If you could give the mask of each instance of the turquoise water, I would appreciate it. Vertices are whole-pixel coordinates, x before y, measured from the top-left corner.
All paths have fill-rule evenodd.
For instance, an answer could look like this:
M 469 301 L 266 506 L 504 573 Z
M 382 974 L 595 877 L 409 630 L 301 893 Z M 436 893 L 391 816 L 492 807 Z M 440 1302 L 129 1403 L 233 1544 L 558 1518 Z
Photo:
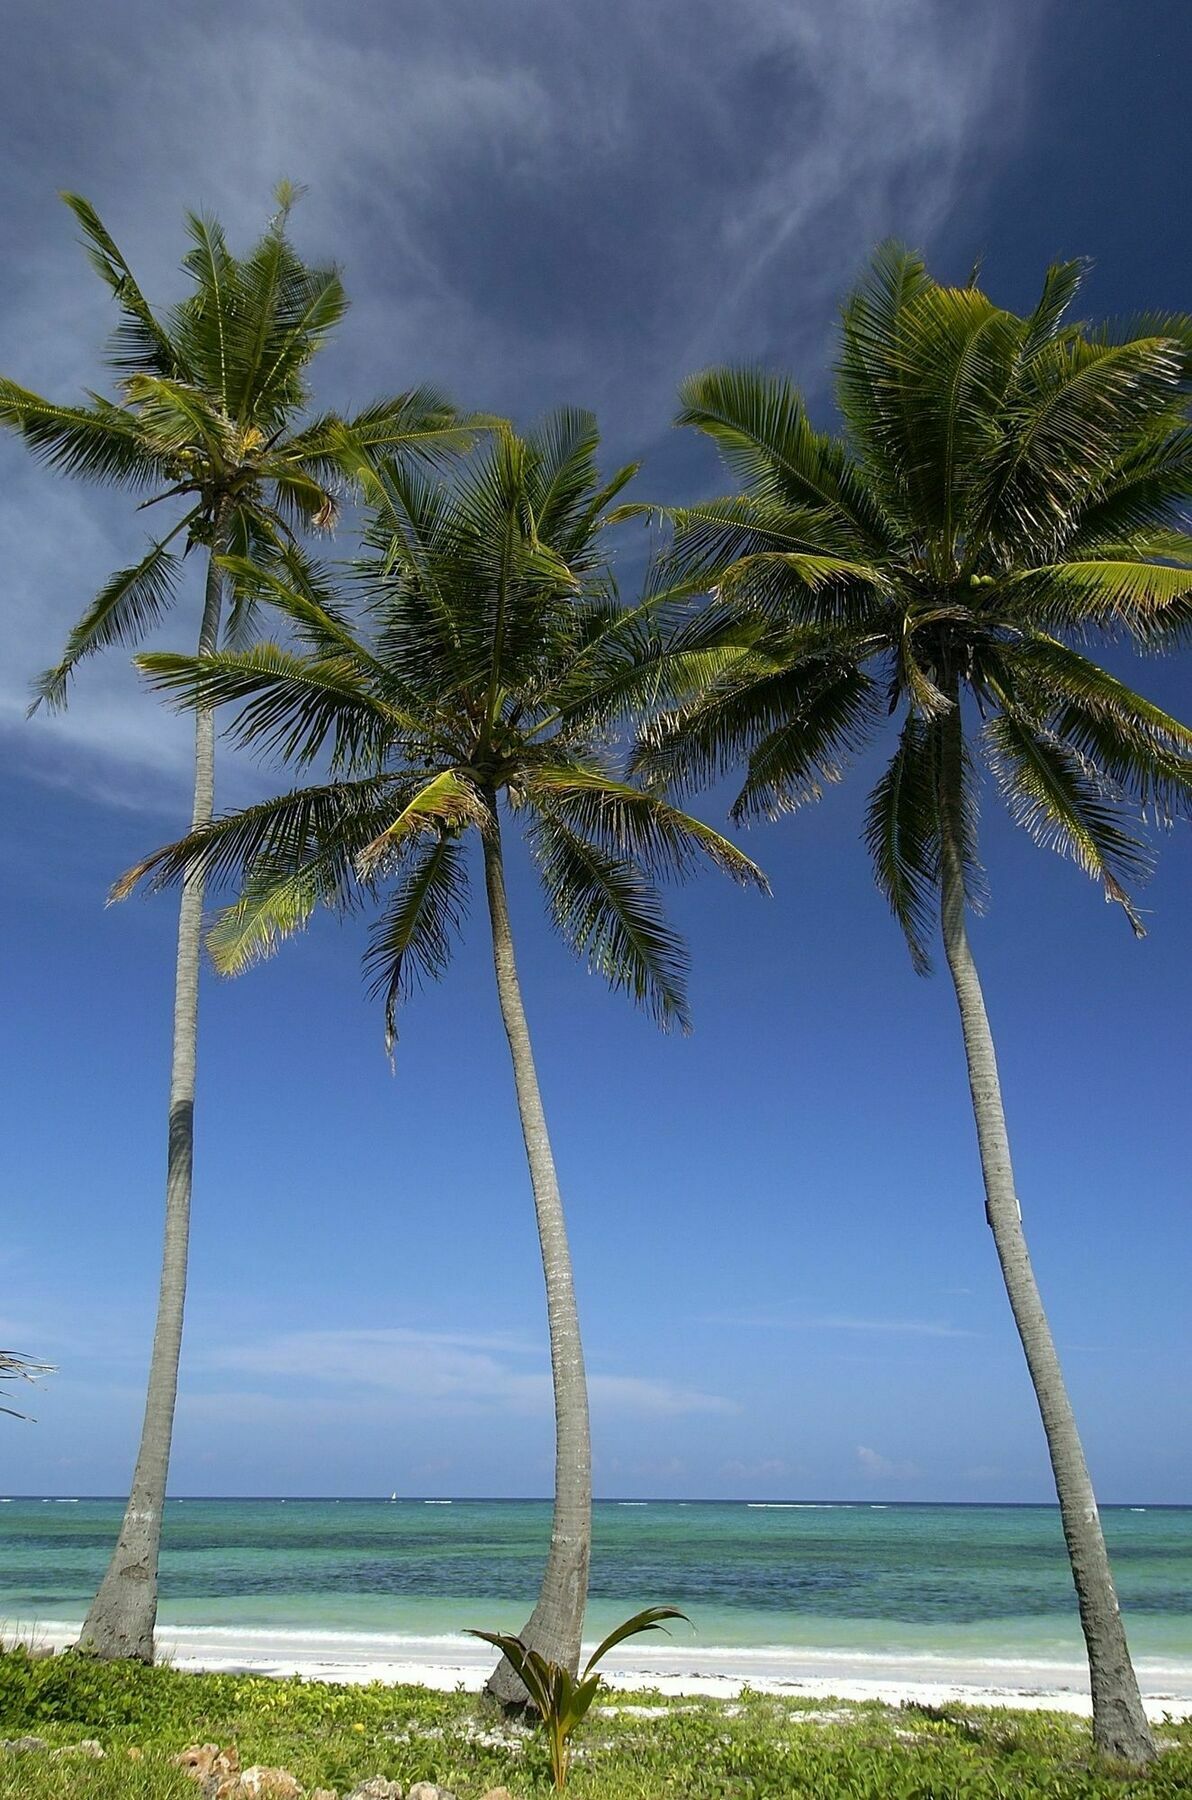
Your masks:
M 600 1502 L 595 1509 L 590 1628 L 594 1632 L 641 1605 L 668 1601 L 690 1613 L 700 1646 L 811 1646 L 867 1653 L 1064 1657 L 1079 1654 L 1080 1638 L 1057 1513 L 1046 1507 L 809 1506 Z M 550 1531 L 545 1502 L 455 1501 L 170 1500 L 161 1567 L 162 1624 L 413 1635 L 454 1634 L 468 1625 L 519 1628 L 533 1599 Z M 104 1567 L 122 1511 L 118 1500 L 47 1501 L 15 1499 L 0 1506 L 0 1622 L 25 1625 L 78 1622 Z M 1135 1654 L 1192 1663 L 1192 1508 L 1106 1508 L 1104 1522 Z

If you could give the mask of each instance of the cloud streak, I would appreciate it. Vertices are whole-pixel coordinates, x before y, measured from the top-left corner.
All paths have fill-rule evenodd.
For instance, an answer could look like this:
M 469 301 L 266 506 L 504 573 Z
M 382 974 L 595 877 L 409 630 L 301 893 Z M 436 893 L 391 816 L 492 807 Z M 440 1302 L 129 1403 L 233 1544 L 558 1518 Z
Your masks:
M 310 184 L 295 229 L 306 252 L 343 260 L 355 310 L 318 369 L 319 399 L 348 406 L 425 377 L 446 384 L 464 403 L 531 415 L 562 401 L 595 404 L 618 456 L 665 439 L 676 382 L 695 365 L 718 358 L 782 359 L 814 386 L 822 381 L 826 330 L 838 293 L 878 236 L 929 237 L 978 166 L 988 169 L 1015 119 L 1029 15 L 1018 4 L 959 15 L 945 0 L 713 0 L 603 0 L 597 9 L 560 8 L 553 0 L 450 0 L 434 9 L 362 0 L 345 20 L 308 0 L 211 1 L 200 17 L 136 0 L 103 17 L 81 0 L 49 0 L 9 21 L 10 134 L 20 151 L 0 179 L 21 273 L 0 316 L 0 369 L 65 398 L 104 379 L 95 357 L 111 313 L 52 197 L 55 186 L 83 187 L 101 208 L 155 301 L 176 294 L 183 208 L 205 204 L 221 214 L 236 242 L 259 230 L 279 174 Z M 68 626 L 110 570 L 135 556 L 142 537 L 129 504 L 32 471 L 20 445 L 0 444 L 0 519 L 11 547 L 5 580 L 16 621 L 0 685 L 0 726 L 16 735 L 30 677 L 54 658 Z M 132 769 L 159 793 L 183 788 L 188 755 L 187 723 L 164 718 L 113 652 L 83 670 L 68 717 L 18 739 L 30 764 L 60 770 L 87 749 L 112 769 L 111 798 L 136 801 Z M 194 636 L 197 593 L 164 635 L 184 645 Z M 691 480 L 664 474 L 669 449 L 653 465 L 670 492 Z M 117 105 L 134 69 L 139 105 Z M 103 772 L 89 766 L 79 779 L 104 794 Z
M 401 1411 L 413 1414 L 504 1412 L 523 1416 L 549 1413 L 552 1401 L 550 1373 L 538 1367 L 539 1353 L 515 1340 L 463 1332 L 432 1332 L 395 1326 L 391 1328 L 295 1331 L 199 1351 L 193 1362 L 198 1371 L 334 1387 L 350 1400 L 365 1394 L 383 1394 Z M 594 1373 L 588 1379 L 593 1410 L 614 1417 L 660 1418 L 696 1414 L 725 1414 L 737 1410 L 731 1400 L 657 1377 Z

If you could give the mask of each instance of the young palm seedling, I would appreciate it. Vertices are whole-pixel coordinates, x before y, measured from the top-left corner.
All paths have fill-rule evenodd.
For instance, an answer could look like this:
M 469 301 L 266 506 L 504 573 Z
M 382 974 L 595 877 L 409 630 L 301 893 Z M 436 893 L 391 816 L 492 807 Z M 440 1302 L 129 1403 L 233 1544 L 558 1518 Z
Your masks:
M 688 1619 L 680 1609 L 667 1606 L 650 1607 L 622 1622 L 597 1646 L 578 1679 L 564 1666 L 549 1659 L 525 1643 L 520 1636 L 474 1630 L 467 1632 L 497 1648 L 518 1674 L 541 1720 L 547 1743 L 554 1786 L 559 1792 L 566 1786 L 569 1769 L 571 1736 L 589 1711 L 603 1680 L 597 1667 L 608 1652 L 623 1641 L 646 1632 L 665 1629 L 663 1619 Z

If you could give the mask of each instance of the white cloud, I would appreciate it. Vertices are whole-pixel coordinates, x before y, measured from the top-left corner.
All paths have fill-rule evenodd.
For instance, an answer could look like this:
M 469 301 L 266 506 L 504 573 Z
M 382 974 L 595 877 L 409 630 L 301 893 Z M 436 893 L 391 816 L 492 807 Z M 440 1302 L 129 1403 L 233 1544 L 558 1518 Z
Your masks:
M 979 1334 L 943 1321 L 908 1318 L 874 1317 L 828 1314 L 788 1318 L 779 1316 L 751 1315 L 712 1316 L 705 1323 L 735 1327 L 792 1331 L 815 1331 L 939 1338 L 962 1338 L 973 1337 Z
M 21 153 L 10 172 L 8 217 L 23 271 L 0 317 L 0 369 L 65 398 L 102 379 L 95 357 L 111 313 L 50 196 L 57 185 L 83 186 L 95 199 L 155 301 L 175 294 L 185 206 L 213 207 L 239 243 L 260 226 L 279 174 L 310 183 L 295 229 L 305 250 L 343 260 L 355 310 L 319 370 L 320 396 L 348 405 L 427 376 L 449 385 L 464 402 L 532 413 L 565 399 L 597 405 L 619 452 L 639 452 L 665 433 L 678 378 L 711 357 L 779 358 L 817 384 L 834 300 L 874 241 L 892 231 L 921 241 L 967 188 L 986 180 L 1017 112 L 1033 14 L 1022 5 L 957 10 L 945 0 L 661 0 L 606 0 L 596 9 L 558 7 L 553 0 L 456 0 L 435 9 L 362 2 L 345 16 L 307 0 L 271 0 L 247 9 L 213 0 L 199 16 L 130 0 L 117 17 L 78 7 L 69 33 L 48 35 L 34 11 L 9 34 L 10 132 Z M 129 503 L 32 471 L 19 444 L 0 446 L 0 514 L 10 623 L 0 713 L 31 765 L 74 773 L 83 788 L 127 804 L 184 790 L 190 733 L 137 690 L 118 651 L 85 668 L 68 716 L 34 733 L 17 724 L 31 676 L 53 658 L 70 624 L 110 570 L 137 555 L 143 534 Z M 186 643 L 194 631 L 194 596 L 166 636 Z M 112 133 L 113 107 L 132 81 L 139 101 Z
M 919 1477 L 920 1471 L 914 1463 L 908 1460 L 894 1460 L 868 1446 L 858 1446 L 856 1454 L 863 1474 L 867 1479 L 882 1482 L 896 1482 L 913 1481 Z
M 550 1372 L 538 1366 L 539 1352 L 511 1338 L 462 1332 L 435 1332 L 396 1328 L 298 1331 L 196 1352 L 192 1363 L 197 1370 L 217 1371 L 333 1386 L 350 1401 L 364 1394 L 383 1394 L 404 1413 L 502 1411 L 526 1416 L 551 1410 Z M 723 1413 L 735 1410 L 732 1401 L 661 1378 L 594 1373 L 588 1378 L 592 1410 L 619 1417 L 670 1417 L 696 1413 Z M 206 1394 L 204 1404 L 209 1409 L 236 1396 Z

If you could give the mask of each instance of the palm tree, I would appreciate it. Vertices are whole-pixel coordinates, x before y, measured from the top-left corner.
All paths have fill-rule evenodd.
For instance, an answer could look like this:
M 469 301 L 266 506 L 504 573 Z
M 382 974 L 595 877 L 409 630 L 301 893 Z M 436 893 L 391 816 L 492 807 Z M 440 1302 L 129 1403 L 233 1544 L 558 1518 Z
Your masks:
M 239 971 L 305 922 L 320 902 L 342 911 L 372 897 L 382 903 L 365 959 L 391 1042 L 399 1002 L 414 981 L 443 974 L 467 903 L 469 842 L 479 841 L 497 992 L 508 1045 L 533 1194 L 546 1288 L 556 1427 L 554 1512 L 546 1571 L 524 1642 L 574 1674 L 578 1664 L 589 1568 L 591 1483 L 587 1390 L 566 1225 L 518 977 L 505 882 L 506 825 L 523 828 L 555 927 L 587 964 L 649 1008 L 661 1024 L 687 1024 L 683 946 L 665 921 L 649 870 L 683 876 L 702 857 L 739 880 L 765 885 L 759 870 L 721 835 L 616 775 L 608 747 L 613 723 L 654 681 L 652 619 L 666 608 L 658 592 L 631 610 L 621 607 L 601 539 L 632 466 L 602 484 L 596 465 L 597 431 L 590 414 L 563 411 L 524 440 L 505 429 L 457 480 L 434 480 L 394 462 L 360 472 L 372 504 L 362 568 L 368 635 L 349 623 L 321 580 L 296 586 L 233 559 L 238 580 L 267 592 L 300 641 L 301 655 L 268 644 L 196 658 L 158 654 L 138 658 L 156 688 L 201 708 L 237 703 L 233 736 L 301 765 L 327 757 L 332 779 L 227 816 L 148 858 L 118 885 L 238 876 L 240 897 L 220 916 L 209 941 L 220 970 Z M 525 1700 L 523 1684 L 504 1662 L 489 1686 L 507 1704 Z
M 1122 336 L 1065 322 L 1082 273 L 1076 263 L 1052 267 L 1029 317 L 1001 310 L 976 287 L 937 286 L 914 254 L 888 247 L 845 307 L 837 389 L 844 435 L 817 433 L 789 382 L 753 371 L 710 371 L 686 383 L 681 421 L 711 436 L 743 491 L 675 514 L 671 574 L 703 581 L 732 648 L 701 692 L 671 707 L 647 729 L 635 765 L 642 776 L 698 783 L 745 763 L 734 818 L 775 817 L 818 795 L 892 714 L 902 718 L 896 751 L 870 798 L 864 831 L 878 879 L 922 972 L 937 917 L 960 1012 L 991 1232 L 1045 1428 L 1090 1665 L 1096 1744 L 1134 1762 L 1153 1755 L 1085 1458 L 1024 1238 L 990 1027 L 966 928 L 966 909 L 979 898 L 975 766 L 984 760 L 1014 820 L 1040 842 L 1073 859 L 1143 932 L 1128 885 L 1144 871 L 1149 852 L 1130 826 L 1131 809 L 1165 820 L 1192 802 L 1192 731 L 1109 673 L 1078 645 L 1126 637 L 1155 644 L 1192 622 L 1192 539 L 1179 527 L 1178 504 L 1192 492 L 1192 434 L 1185 421 L 1188 323 L 1156 320 Z
M 331 526 L 348 443 L 357 455 L 408 444 L 423 449 L 450 444 L 457 435 L 444 401 L 425 389 L 380 402 L 347 422 L 334 414 L 307 415 L 306 367 L 344 313 L 347 299 L 337 269 L 306 267 L 287 241 L 286 226 L 294 192 L 282 184 L 276 213 L 257 245 L 243 259 L 232 256 L 217 220 L 191 215 L 184 267 L 193 291 L 161 317 L 151 308 L 122 254 L 87 200 L 64 196 L 80 225 L 92 264 L 111 290 L 120 312 L 108 359 L 121 378 L 116 402 L 91 393 L 85 406 L 62 406 L 0 379 L 0 421 L 19 430 L 34 453 L 55 469 L 147 494 L 141 506 L 180 501 L 180 515 L 134 565 L 113 574 L 70 634 L 60 662 L 39 679 L 35 704 L 63 705 L 77 663 L 104 647 L 137 642 L 179 596 L 186 555 L 198 546 L 207 552 L 198 649 L 216 650 L 226 598 L 231 639 L 251 633 L 256 599 L 221 559 L 228 554 L 251 556 L 263 567 L 299 568 L 304 558 L 295 528 Z M 130 1496 L 113 1557 L 87 1615 L 82 1642 L 100 1656 L 152 1660 L 160 1534 L 171 1444 L 185 1295 L 192 1179 L 197 1010 L 204 880 L 198 872 L 182 885 L 176 960 L 163 1263 L 144 1420 Z M 214 726 L 209 712 L 196 713 L 192 824 L 198 826 L 213 816 Z

